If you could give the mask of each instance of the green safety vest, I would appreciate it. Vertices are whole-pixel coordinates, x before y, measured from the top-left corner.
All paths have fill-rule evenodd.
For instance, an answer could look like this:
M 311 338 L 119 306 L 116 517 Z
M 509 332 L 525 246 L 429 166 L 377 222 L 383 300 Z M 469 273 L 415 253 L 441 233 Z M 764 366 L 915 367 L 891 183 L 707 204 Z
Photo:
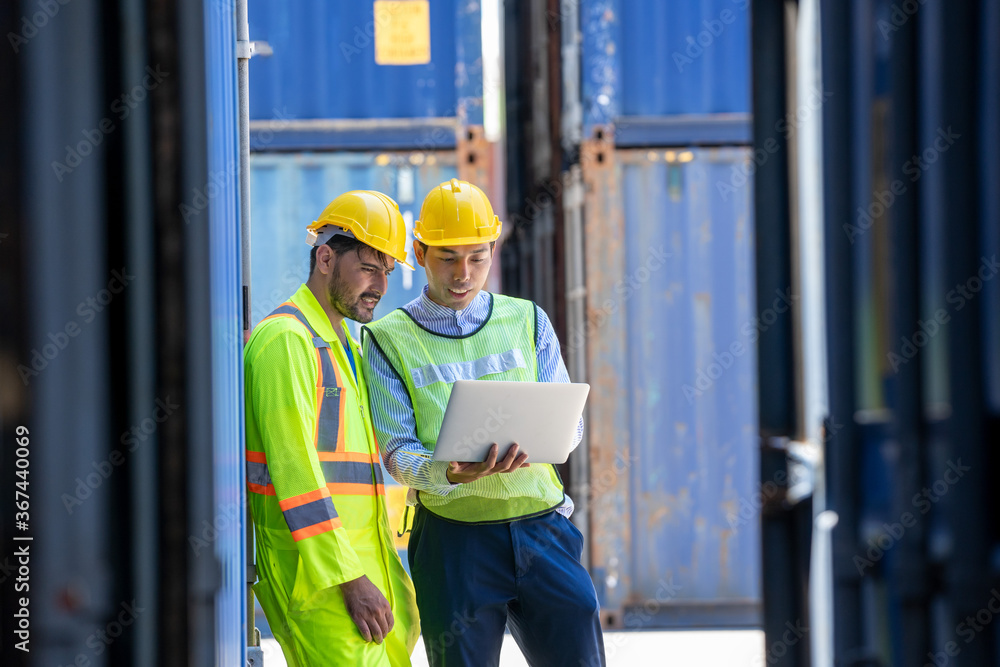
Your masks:
M 434 334 L 416 323 L 404 309 L 397 309 L 365 327 L 362 335 L 369 335 L 405 384 L 412 402 L 416 424 L 416 435 L 428 450 L 434 450 L 454 381 L 458 379 L 472 379 L 494 381 L 537 381 L 537 362 L 535 342 L 537 315 L 533 302 L 491 294 L 490 312 L 485 323 L 471 334 L 460 336 Z M 563 485 L 556 469 L 551 464 L 533 464 L 511 473 L 491 475 L 454 488 L 445 496 L 423 491 L 418 492 L 419 503 L 435 514 L 452 521 L 470 523 L 502 522 L 548 512 L 564 501 Z
M 256 327 L 244 351 L 246 410 L 246 454 L 248 501 L 255 527 L 258 583 L 253 587 L 289 665 L 343 664 L 385 667 L 407 665 L 420 630 L 413 586 L 395 550 L 388 521 L 380 456 L 369 413 L 367 388 L 360 370 L 360 348 L 343 326 L 359 372 L 355 379 L 346 353 L 329 320 L 306 285 Z M 338 584 L 366 575 L 391 602 L 395 627 L 381 645 L 365 642 L 348 613 Z

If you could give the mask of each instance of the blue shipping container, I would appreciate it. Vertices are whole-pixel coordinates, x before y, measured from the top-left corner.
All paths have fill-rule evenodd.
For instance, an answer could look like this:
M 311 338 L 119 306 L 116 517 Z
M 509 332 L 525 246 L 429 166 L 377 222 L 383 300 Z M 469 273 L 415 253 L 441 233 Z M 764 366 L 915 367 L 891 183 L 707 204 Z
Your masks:
M 591 400 L 591 510 L 592 570 L 603 607 L 624 610 L 624 627 L 672 624 L 752 625 L 760 623 L 760 538 L 758 524 L 762 491 L 758 478 L 755 340 L 760 333 L 760 320 L 755 319 L 752 206 L 752 181 L 740 176 L 750 152 L 743 148 L 616 150 L 611 198 L 620 198 L 623 232 L 619 242 L 612 228 L 588 222 L 588 234 L 601 236 L 602 249 L 587 253 L 607 253 L 601 270 L 589 270 L 590 313 L 589 350 L 596 393 Z
M 616 128 L 615 142 L 619 145 L 687 145 L 697 143 L 749 143 L 750 79 L 749 0 L 712 0 L 673 2 L 654 0 L 582 0 L 580 11 L 583 50 L 581 75 L 585 137 L 593 137 L 596 126 L 614 124 Z
M 238 178 L 229 166 L 238 163 L 238 133 L 236 55 L 233 47 L 236 37 L 231 5 L 221 0 L 214 0 L 204 5 L 207 115 L 208 119 L 208 171 L 212 174 L 227 174 L 223 184 L 208 210 L 210 250 L 212 349 L 212 470 L 213 496 L 210 508 L 203 508 L 217 533 L 212 545 L 219 565 L 219 584 L 215 599 L 215 663 L 222 665 L 245 664 L 247 639 L 245 504 L 246 485 L 243 446 L 243 386 L 242 345 L 232 343 L 241 340 L 241 265 Z
M 455 0 L 437 0 L 429 3 L 430 41 L 430 63 L 395 66 L 375 63 L 375 32 L 397 18 L 393 12 L 412 4 L 414 0 L 381 4 L 377 13 L 374 2 L 328 2 L 322 0 L 288 3 L 272 0 L 249 3 L 250 39 L 268 41 L 274 55 L 254 59 L 250 72 L 251 114 L 252 120 L 281 119 L 462 118 L 463 124 L 476 125 L 482 124 L 482 54 L 479 3 L 466 3 Z

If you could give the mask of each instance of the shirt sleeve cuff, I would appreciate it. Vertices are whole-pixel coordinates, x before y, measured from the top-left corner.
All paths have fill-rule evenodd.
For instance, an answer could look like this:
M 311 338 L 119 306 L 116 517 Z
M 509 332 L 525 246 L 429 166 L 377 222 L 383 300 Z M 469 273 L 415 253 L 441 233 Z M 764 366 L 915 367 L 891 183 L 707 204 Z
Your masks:
M 443 461 L 435 461 L 431 463 L 431 481 L 437 487 L 434 492 L 440 495 L 447 495 L 460 484 L 450 482 L 447 477 L 447 470 L 450 463 Z

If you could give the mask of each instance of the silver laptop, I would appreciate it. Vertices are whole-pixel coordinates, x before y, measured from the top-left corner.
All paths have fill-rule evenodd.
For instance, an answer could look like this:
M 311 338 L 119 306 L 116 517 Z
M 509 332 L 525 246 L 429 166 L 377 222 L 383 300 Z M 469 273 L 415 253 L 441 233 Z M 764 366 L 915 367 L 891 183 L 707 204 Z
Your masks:
M 521 452 L 528 452 L 528 463 L 564 463 L 568 458 L 590 388 L 587 383 L 553 383 L 456 380 L 452 389 L 433 457 L 437 461 L 481 462 L 485 460 L 489 449 L 494 442 L 499 444 L 498 459 L 503 457 L 512 443 L 518 442 Z

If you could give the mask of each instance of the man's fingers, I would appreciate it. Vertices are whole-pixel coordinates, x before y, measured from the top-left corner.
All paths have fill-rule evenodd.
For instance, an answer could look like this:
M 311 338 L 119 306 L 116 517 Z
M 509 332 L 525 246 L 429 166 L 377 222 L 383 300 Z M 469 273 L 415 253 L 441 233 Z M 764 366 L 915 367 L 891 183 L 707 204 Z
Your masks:
M 391 610 L 387 609 L 385 613 L 386 620 L 387 622 L 385 635 L 387 636 L 392 630 L 394 626 L 394 617 Z
M 366 622 L 363 618 L 359 618 L 354 620 L 360 633 L 366 642 L 372 641 L 372 634 Z
M 379 610 L 373 615 L 376 622 L 377 620 L 378 630 L 377 636 L 373 636 L 374 641 L 380 644 L 389 633 L 393 626 L 393 617 L 390 609 L 386 608 L 385 610 Z
M 372 641 L 380 645 L 386 632 L 383 626 L 385 622 L 380 612 L 375 611 L 371 616 L 368 624 L 371 632 Z
M 509 473 L 517 470 L 524 467 L 529 467 L 530 464 L 527 461 L 528 456 L 526 453 L 522 453 L 515 459 L 508 469 L 499 471 L 505 473 Z
M 518 457 L 519 451 L 519 445 L 515 442 L 509 448 L 499 468 L 498 472 L 506 472 L 512 469 L 513 466 Z
M 496 463 L 498 455 L 498 443 L 493 443 L 488 453 L 487 459 L 483 463 L 483 465 L 480 471 L 487 471 L 493 468 Z

